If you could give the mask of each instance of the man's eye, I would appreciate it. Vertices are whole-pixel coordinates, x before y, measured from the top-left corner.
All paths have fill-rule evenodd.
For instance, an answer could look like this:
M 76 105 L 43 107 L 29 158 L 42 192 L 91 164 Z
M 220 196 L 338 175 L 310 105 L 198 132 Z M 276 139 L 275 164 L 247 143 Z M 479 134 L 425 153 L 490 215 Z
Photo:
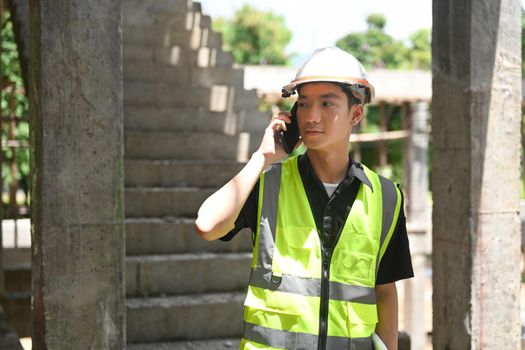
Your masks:
M 298 107 L 301 108 L 305 107 L 306 105 L 306 103 L 302 102 L 298 102 Z
M 324 101 L 322 105 L 326 107 L 329 107 L 333 105 L 331 102 Z

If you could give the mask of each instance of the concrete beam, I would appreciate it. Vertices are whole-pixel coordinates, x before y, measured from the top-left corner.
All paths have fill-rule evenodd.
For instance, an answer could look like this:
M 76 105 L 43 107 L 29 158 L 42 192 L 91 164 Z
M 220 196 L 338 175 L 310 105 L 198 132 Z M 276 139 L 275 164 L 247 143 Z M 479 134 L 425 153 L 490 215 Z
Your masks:
M 433 100 L 432 107 L 433 163 L 432 183 L 433 195 L 433 349 L 520 349 L 520 235 L 519 206 L 519 159 L 521 108 L 520 2 L 516 0 L 495 0 L 463 1 L 433 0 Z
M 102 0 L 94 2 L 79 0 L 31 0 L 29 13 L 30 31 L 30 109 L 32 181 L 32 232 L 33 268 L 32 273 L 34 333 L 32 349 L 125 349 L 124 243 L 123 218 L 123 122 L 121 4 L 120 0 Z

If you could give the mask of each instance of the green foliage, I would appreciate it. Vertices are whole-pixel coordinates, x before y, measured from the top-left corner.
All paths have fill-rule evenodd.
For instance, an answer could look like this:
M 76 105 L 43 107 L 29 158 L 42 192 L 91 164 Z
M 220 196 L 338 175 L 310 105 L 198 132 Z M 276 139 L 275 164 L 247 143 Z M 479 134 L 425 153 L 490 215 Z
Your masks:
M 379 164 L 379 152 L 378 143 L 366 142 L 360 144 L 361 162 L 386 177 L 394 181 L 403 185 L 404 173 L 403 163 L 404 155 L 404 149 L 403 140 L 390 140 L 385 142 L 386 146 L 388 163 L 385 167 L 381 168 Z M 378 105 L 367 106 L 365 115 L 366 121 L 361 122 L 361 133 L 378 133 L 381 131 L 379 126 L 380 120 L 380 109 Z M 387 106 L 387 113 L 390 117 L 387 126 L 387 131 L 401 130 L 401 116 L 402 110 L 401 106 Z M 351 144 L 352 150 L 355 145 Z
M 283 17 L 275 15 L 271 12 L 260 11 L 248 5 L 245 5 L 237 11 L 231 19 L 219 18 L 213 21 L 213 26 L 214 30 L 221 32 L 223 36 L 225 49 L 230 50 L 234 57 L 236 63 L 243 64 L 261 64 L 284 65 L 289 63 L 289 58 L 285 53 L 285 49 L 292 37 L 291 31 L 287 28 Z
M 5 142 L 9 139 L 9 121 L 5 119 L 2 123 L 2 156 L 3 160 L 1 172 L 4 183 L 8 184 L 14 181 L 18 183 L 24 189 L 27 195 L 29 187 L 29 176 L 30 172 L 29 161 L 29 151 L 27 147 L 29 136 L 29 125 L 27 120 L 28 112 L 28 102 L 25 94 L 17 48 L 13 32 L 12 23 L 10 19 L 9 12 L 4 10 L 1 27 L 2 47 L 2 52 L 0 57 L 2 86 L 1 109 L 1 113 L 2 117 L 14 117 L 16 121 L 16 125 L 13 131 L 13 135 L 12 140 L 17 141 L 23 146 L 14 148 L 5 146 Z M 7 162 L 14 156 L 16 156 L 16 163 L 18 171 L 13 179 Z
M 409 58 L 411 58 L 411 64 L 413 68 L 427 70 L 431 69 L 431 29 L 421 29 L 411 34 L 410 39 L 410 53 Z
M 374 29 L 376 29 L 382 31 L 384 28 L 386 24 L 386 18 L 385 16 L 381 14 L 375 13 L 376 14 L 372 14 L 368 15 L 366 21 L 368 25 L 369 30 Z
M 406 61 L 407 55 L 407 49 L 402 42 L 396 40 L 392 37 L 384 32 L 384 28 L 386 24 L 386 18 L 380 14 L 372 14 L 367 17 L 368 28 L 366 32 L 351 33 L 336 41 L 336 46 L 346 51 L 352 53 L 364 66 L 372 67 L 398 68 Z
M 400 41 L 395 39 L 384 31 L 386 24 L 386 18 L 381 14 L 372 14 L 367 17 L 368 30 L 364 32 L 350 33 L 336 41 L 336 46 L 354 55 L 365 67 L 386 68 L 392 69 L 405 68 L 430 69 L 431 56 L 430 43 L 430 30 L 426 29 L 420 30 L 412 34 L 407 45 Z

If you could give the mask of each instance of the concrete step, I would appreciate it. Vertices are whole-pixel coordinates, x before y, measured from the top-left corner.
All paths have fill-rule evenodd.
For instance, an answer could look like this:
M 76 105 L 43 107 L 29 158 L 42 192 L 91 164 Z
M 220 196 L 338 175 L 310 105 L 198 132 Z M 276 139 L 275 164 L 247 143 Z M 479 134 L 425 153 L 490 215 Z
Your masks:
M 212 112 L 203 108 L 192 108 L 133 106 L 124 106 L 125 116 L 125 130 L 150 131 L 194 131 L 222 133 L 232 135 L 242 132 L 259 132 L 262 134 L 270 120 L 270 115 L 259 111 L 255 108 L 248 110 L 240 110 L 228 112 Z
M 251 252 L 252 248 L 252 237 L 251 230 L 245 229 L 241 231 L 230 242 L 225 242 L 218 240 L 210 242 L 202 239 L 197 235 L 194 226 L 194 219 L 186 219 L 180 218 L 169 220 L 154 218 L 141 218 L 137 219 L 126 219 L 125 225 L 126 237 L 126 256 L 143 255 L 168 254 L 197 252 L 228 253 Z
M 152 343 L 130 344 L 127 345 L 127 350 L 228 350 L 239 349 L 240 344 L 240 340 L 237 338 L 230 339 L 220 339 L 204 341 L 186 341 L 174 342 Z
M 184 49 L 177 45 L 166 47 L 158 47 L 138 45 L 127 44 L 123 46 L 123 62 L 150 62 L 154 64 L 166 64 L 184 67 L 232 67 L 234 60 L 232 54 L 219 48 L 205 47 L 200 47 L 196 49 Z
M 221 112 L 246 109 L 252 109 L 258 107 L 258 98 L 256 92 L 252 90 L 244 90 L 243 85 L 239 83 L 237 86 L 225 84 L 223 85 L 214 85 L 210 87 L 200 87 L 196 86 L 189 88 L 178 85 L 173 83 L 158 81 L 153 82 L 149 81 L 127 79 L 124 84 L 124 105 L 128 105 L 174 107 L 181 107 L 202 108 L 217 112 Z
M 32 323 L 31 300 L 31 290 L 24 292 L 18 292 L 14 293 L 10 292 L 5 294 L 1 301 L 1 305 L 0 309 L 3 308 L 10 324 L 13 328 L 19 337 L 30 337 L 32 334 Z
M 189 9 L 181 12 L 176 12 L 168 11 L 148 13 L 149 21 L 135 22 L 124 20 L 124 30 L 125 30 L 131 27 L 144 27 L 144 25 L 161 25 L 169 28 L 173 30 L 191 30 L 195 28 L 206 29 L 210 29 L 212 25 L 211 17 L 202 13 L 202 11 L 193 9 Z
M 4 247 L 2 253 L 3 268 L 6 268 L 21 265 L 31 265 L 31 247 L 26 247 L 8 248 Z
M 239 162 L 247 161 L 248 157 L 258 148 L 262 134 L 243 133 L 233 136 L 215 133 L 179 132 L 150 132 L 128 131 L 125 134 L 125 159 L 159 160 L 173 159 L 182 160 L 235 160 Z
M 128 343 L 138 343 L 183 340 L 198 340 L 224 338 L 240 338 L 242 331 L 242 326 L 244 291 L 235 293 L 225 293 L 177 296 L 153 298 L 127 298 L 127 337 Z
M 24 350 L 20 342 L 19 337 L 16 332 L 12 326 L 8 317 L 0 305 L 0 349 L 11 350 Z
M 221 187 L 239 172 L 245 164 L 233 161 L 217 161 L 213 160 L 203 161 L 193 161 L 189 160 L 185 161 L 171 160 L 125 160 L 124 164 L 125 184 L 128 187 L 181 187 L 185 186 L 194 187 Z
M 126 296 L 148 296 L 171 295 L 218 292 L 228 292 L 242 290 L 248 283 L 251 259 L 251 253 L 190 253 L 192 254 L 151 255 L 126 257 Z
M 6 292 L 10 293 L 31 292 L 31 264 L 25 263 L 23 264 L 12 265 L 4 268 L 4 287 Z
M 198 12 L 198 7 L 195 7 L 192 0 L 166 0 L 162 1 L 148 0 L 127 0 L 122 2 L 123 28 L 130 26 L 139 26 L 153 23 L 155 15 L 162 13 L 166 15 L 171 14 L 175 14 L 179 15 L 188 12 Z
M 194 87 L 211 87 L 214 85 L 224 85 L 243 86 L 244 82 L 244 71 L 241 69 L 235 69 L 231 67 L 210 67 L 206 68 L 194 67 L 183 67 L 170 65 L 166 65 L 150 62 L 126 62 L 123 67 L 124 85 L 126 85 L 128 80 L 132 81 L 165 82 L 173 86 L 181 87 L 190 90 Z
M 215 191 L 215 189 L 181 187 L 177 188 L 125 188 L 125 214 L 126 218 L 136 218 L 151 217 L 155 218 L 170 217 L 195 217 L 199 207 L 205 199 Z
M 200 47 L 209 47 L 218 49 L 222 49 L 222 35 L 207 28 L 193 28 L 190 30 L 183 30 L 176 28 L 168 24 L 153 23 L 153 24 L 141 26 L 126 26 L 123 31 L 123 45 L 141 45 L 157 47 L 169 47 L 178 46 L 184 49 L 197 49 Z

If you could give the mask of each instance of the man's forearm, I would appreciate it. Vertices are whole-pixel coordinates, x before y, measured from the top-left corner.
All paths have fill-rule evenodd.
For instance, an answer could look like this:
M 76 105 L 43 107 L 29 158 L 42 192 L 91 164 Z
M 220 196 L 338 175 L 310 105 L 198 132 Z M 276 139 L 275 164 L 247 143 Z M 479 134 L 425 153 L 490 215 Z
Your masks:
M 236 176 L 220 189 L 203 202 L 199 210 L 197 219 L 195 224 L 197 231 L 202 238 L 208 240 L 215 240 L 225 235 L 229 230 L 233 229 L 235 220 L 249 195 L 265 165 L 263 156 L 256 152 L 245 166 Z
M 390 284 L 377 285 L 376 290 L 378 314 L 378 323 L 376 327 L 376 332 L 385 344 L 389 350 L 397 350 L 398 322 L 398 304 L 397 291 L 395 283 L 388 283 Z

